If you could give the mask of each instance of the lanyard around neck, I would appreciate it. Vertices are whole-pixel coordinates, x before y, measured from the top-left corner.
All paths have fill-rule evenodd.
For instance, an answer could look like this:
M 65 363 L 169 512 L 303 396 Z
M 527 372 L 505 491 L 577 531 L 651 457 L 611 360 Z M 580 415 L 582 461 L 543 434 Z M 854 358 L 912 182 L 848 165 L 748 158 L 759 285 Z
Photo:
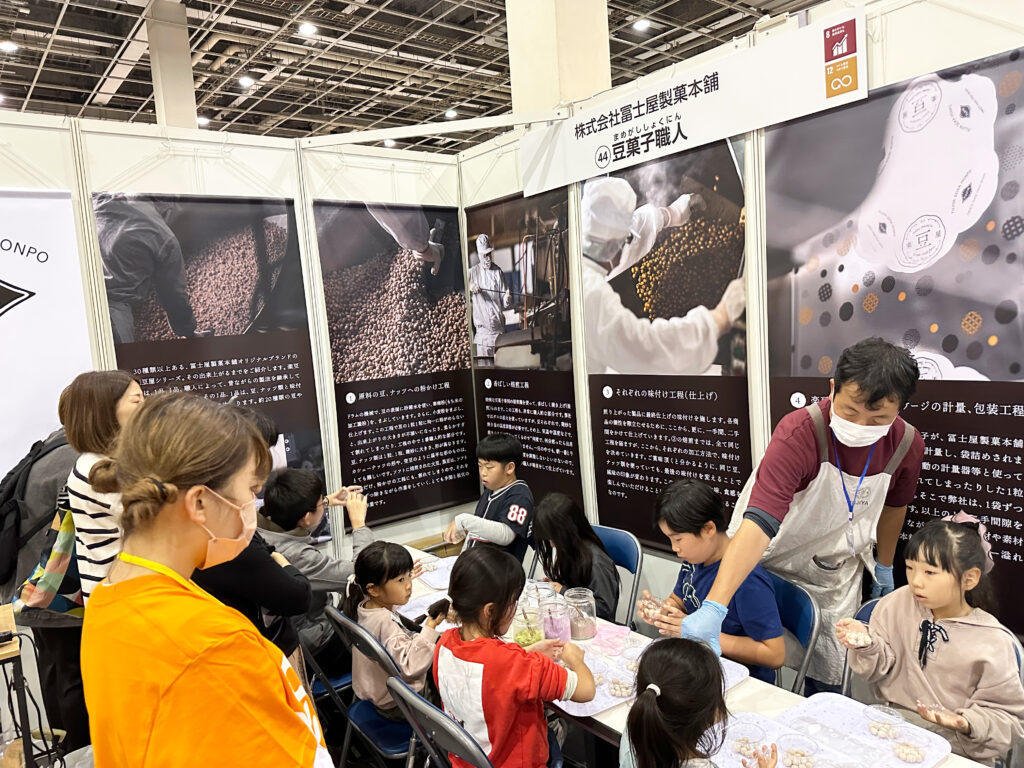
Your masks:
M 844 478 L 840 462 L 837 442 L 834 433 L 832 439 L 835 455 L 835 461 L 848 507 L 849 513 L 848 521 L 852 523 L 854 516 L 854 512 L 856 499 L 869 467 L 876 443 L 870 447 L 867 460 L 858 482 L 852 499 L 847 489 Z
M 178 573 L 166 565 L 151 560 L 122 552 L 117 556 L 120 560 L 166 576 L 170 578 L 191 591 L 198 591 L 197 587 L 191 582 L 185 579 Z

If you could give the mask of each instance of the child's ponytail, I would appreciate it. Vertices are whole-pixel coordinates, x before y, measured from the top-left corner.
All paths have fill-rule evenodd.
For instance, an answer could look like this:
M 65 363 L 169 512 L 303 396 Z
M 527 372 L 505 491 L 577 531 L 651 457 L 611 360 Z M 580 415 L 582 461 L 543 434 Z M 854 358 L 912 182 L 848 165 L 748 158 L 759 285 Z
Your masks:
M 638 768 L 676 768 L 689 759 L 708 759 L 720 749 L 724 740 L 723 725 L 728 716 L 724 698 L 721 666 L 717 657 L 705 644 L 682 638 L 672 638 L 653 642 L 640 658 L 637 674 L 637 697 L 627 719 L 627 729 Z
M 669 736 L 672 731 L 660 712 L 658 701 L 658 694 L 650 684 L 643 690 L 639 691 L 627 719 L 627 727 L 635 761 L 637 768 L 655 768 L 668 767 L 675 768 L 681 764 L 676 745 Z
M 356 622 L 357 618 L 358 607 L 365 597 L 364 593 L 356 580 L 355 572 L 349 576 L 342 601 L 342 610 L 344 614 Z

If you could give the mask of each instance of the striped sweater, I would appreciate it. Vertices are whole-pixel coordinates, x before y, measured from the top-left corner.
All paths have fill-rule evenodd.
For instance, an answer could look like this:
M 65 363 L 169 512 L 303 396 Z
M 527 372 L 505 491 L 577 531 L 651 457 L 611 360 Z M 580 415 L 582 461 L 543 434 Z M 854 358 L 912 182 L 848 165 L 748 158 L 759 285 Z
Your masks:
M 92 453 L 84 453 L 78 459 L 68 479 L 67 487 L 76 535 L 76 554 L 81 582 L 83 599 L 86 603 L 95 586 L 105 578 L 108 571 L 121 549 L 121 533 L 119 525 L 121 510 L 120 495 L 99 493 L 90 486 L 88 479 L 91 468 L 105 457 Z

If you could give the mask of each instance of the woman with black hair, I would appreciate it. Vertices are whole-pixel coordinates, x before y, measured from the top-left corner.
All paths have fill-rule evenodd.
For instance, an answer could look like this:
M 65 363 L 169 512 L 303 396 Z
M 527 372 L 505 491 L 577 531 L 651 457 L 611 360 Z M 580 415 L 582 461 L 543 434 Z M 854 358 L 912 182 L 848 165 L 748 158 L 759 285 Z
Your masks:
M 594 594 L 598 618 L 614 622 L 620 587 L 619 576 L 612 559 L 576 501 L 564 494 L 555 492 L 545 496 L 536 509 L 533 531 L 542 567 L 547 578 L 559 592 L 569 588 L 588 587 Z

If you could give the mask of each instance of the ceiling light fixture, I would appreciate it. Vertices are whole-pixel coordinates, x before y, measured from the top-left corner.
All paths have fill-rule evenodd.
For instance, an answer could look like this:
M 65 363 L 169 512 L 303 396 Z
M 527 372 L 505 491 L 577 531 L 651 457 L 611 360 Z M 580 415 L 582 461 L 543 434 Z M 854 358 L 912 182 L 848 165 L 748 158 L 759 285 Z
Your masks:
M 306 36 L 311 36 L 317 33 L 318 29 L 316 26 L 308 22 L 303 22 L 298 28 L 299 33 Z
M 197 122 L 198 126 L 203 127 L 207 126 L 210 122 L 210 118 L 203 116 L 197 117 Z
M 457 110 L 453 109 L 448 109 L 443 115 L 448 119 L 452 119 L 457 118 L 458 114 Z
M 17 44 L 12 41 L 8 40 L 0 41 L 0 51 L 7 53 L 12 53 L 16 52 L 20 48 Z
M 632 26 L 634 30 L 641 32 L 645 32 L 650 28 L 651 24 L 650 20 L 645 18 L 641 18 L 634 22 Z
M 384 143 L 384 147 L 391 148 L 395 147 L 396 143 L 397 142 L 393 139 L 385 139 L 383 143 Z
M 255 79 L 250 76 L 246 75 L 239 78 L 239 84 L 244 88 L 250 88 L 256 83 Z
M 1 105 L 4 101 L 5 100 L 5 96 L 2 94 L 0 94 L 0 103 Z

